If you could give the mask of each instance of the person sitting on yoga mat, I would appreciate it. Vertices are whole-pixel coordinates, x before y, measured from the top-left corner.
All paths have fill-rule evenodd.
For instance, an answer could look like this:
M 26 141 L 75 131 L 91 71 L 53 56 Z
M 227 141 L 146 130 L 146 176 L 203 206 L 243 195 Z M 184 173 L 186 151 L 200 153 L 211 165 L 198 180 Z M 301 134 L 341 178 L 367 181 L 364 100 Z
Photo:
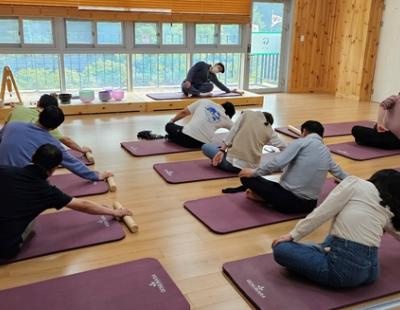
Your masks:
M 316 207 L 318 198 L 329 170 L 335 177 L 341 180 L 348 176 L 336 163 L 332 158 L 329 150 L 323 142 L 323 138 L 324 128 L 320 122 L 309 120 L 302 124 L 301 129 L 302 136 L 288 145 L 286 149 L 280 153 L 270 161 L 256 169 L 246 168 L 241 170 L 239 174 L 243 186 L 247 187 L 247 198 L 262 201 L 269 207 L 271 207 L 283 213 L 307 213 L 312 211 Z M 270 174 L 284 170 L 279 183 L 264 179 L 262 176 Z
M 3 263 L 17 255 L 23 243 L 27 238 L 32 230 L 34 221 L 37 216 L 45 210 L 54 208 L 58 210 L 65 206 L 71 209 L 89 214 L 110 215 L 117 217 L 121 217 L 132 214 L 128 209 L 115 210 L 91 201 L 73 198 L 67 195 L 47 182 L 47 178 L 52 175 L 55 170 L 62 161 L 63 155 L 59 147 L 51 144 L 44 144 L 39 147 L 32 156 L 32 163 L 24 167 L 0 166 L 0 195 L 2 202 L 0 206 L 0 259 Z
M 390 233 L 400 240 L 400 173 L 394 170 L 382 170 L 377 172 L 367 181 L 354 176 L 350 176 L 343 180 L 330 194 L 323 203 L 304 219 L 298 222 L 294 229 L 288 234 L 277 238 L 273 243 L 273 252 L 276 262 L 294 272 L 319 284 L 339 288 L 353 287 L 374 282 L 379 277 L 379 266 L 378 249 L 384 232 Z M 320 244 L 303 244 L 297 242 L 332 218 L 332 222 L 329 233 L 324 242 Z
M 400 149 L 400 93 L 396 96 L 392 96 L 384 100 L 380 105 L 378 114 L 377 123 L 374 128 L 370 128 L 361 126 L 354 126 L 352 129 L 352 134 L 355 138 L 356 143 L 362 145 L 384 149 Z
M 235 92 L 240 93 L 235 89 L 231 90 L 218 80 L 216 73 L 225 73 L 225 66 L 221 63 L 217 63 L 213 66 L 202 61 L 200 61 L 193 66 L 189 69 L 186 79 L 182 83 L 182 91 L 185 95 L 190 96 L 199 96 L 203 95 L 208 96 L 211 92 L 213 90 L 214 84 L 220 89 L 226 93 Z
M 173 142 L 179 145 L 190 148 L 199 148 L 206 143 L 211 143 L 217 129 L 222 128 L 230 129 L 232 127 L 233 123 L 231 119 L 235 113 L 235 108 L 233 104 L 229 102 L 226 102 L 221 105 L 214 102 L 208 99 L 201 99 L 191 104 L 179 112 L 166 124 L 165 129 L 168 134 L 168 139 Z M 182 126 L 175 124 L 175 122 L 189 115 L 193 115 L 191 119 L 186 125 Z
M 42 95 L 37 103 L 37 108 L 29 108 L 22 105 L 16 105 L 11 112 L 6 120 L 5 125 L 10 122 L 18 121 L 23 122 L 36 123 L 38 119 L 40 111 L 42 111 L 45 107 L 50 106 L 58 106 L 58 102 L 56 98 L 47 94 Z M 54 129 L 49 132 L 52 136 L 58 140 L 63 144 L 73 150 L 80 152 L 84 154 L 91 151 L 91 149 L 87 147 L 81 146 L 71 138 L 64 135 L 58 129 Z
M 103 180 L 113 175 L 111 172 L 104 172 L 99 174 L 91 170 L 79 160 L 69 154 L 59 141 L 52 136 L 49 131 L 53 130 L 63 123 L 64 119 L 64 114 L 62 110 L 55 106 L 47 106 L 39 115 L 38 123 L 10 122 L 0 133 L 0 165 L 23 167 L 30 163 L 32 155 L 39 146 L 43 144 L 50 143 L 55 145 L 63 152 L 63 158 L 61 165 L 80 177 L 93 181 Z
M 256 168 L 259 166 L 262 154 L 263 145 L 271 145 L 282 150 L 286 147 L 286 143 L 280 139 L 277 133 L 273 130 L 272 125 L 274 121 L 273 117 L 270 113 L 259 111 L 243 111 L 232 127 L 228 135 L 223 141 L 222 147 L 212 144 L 203 144 L 202 149 L 203 153 L 212 160 L 212 165 L 223 170 L 235 172 L 239 173 L 242 168 Z

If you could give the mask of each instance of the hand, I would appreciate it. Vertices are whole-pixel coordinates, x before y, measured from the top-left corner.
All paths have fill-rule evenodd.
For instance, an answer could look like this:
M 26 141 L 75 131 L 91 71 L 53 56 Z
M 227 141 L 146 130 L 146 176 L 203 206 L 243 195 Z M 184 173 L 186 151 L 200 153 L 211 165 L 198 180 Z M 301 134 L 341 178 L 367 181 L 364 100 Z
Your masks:
M 224 153 L 223 151 L 219 151 L 214 157 L 212 160 L 212 165 L 215 167 L 219 165 L 222 161 L 224 157 Z
M 132 215 L 131 211 L 125 208 L 121 209 L 115 209 L 114 212 L 113 216 L 116 217 L 121 218 L 119 217 L 130 216 Z
M 273 241 L 272 246 L 273 247 L 282 242 L 288 242 L 293 241 L 293 237 L 289 234 L 285 234 L 287 235 L 283 235 L 279 237 Z
M 232 93 L 237 93 L 241 95 L 245 94 L 244 93 L 243 91 L 236 89 L 231 90 Z
M 242 169 L 239 173 L 239 177 L 244 177 L 248 178 L 253 177 L 254 173 L 255 173 L 255 169 L 247 168 Z
M 114 174 L 110 171 L 106 171 L 99 174 L 99 179 L 101 180 L 105 180 L 110 177 L 114 176 Z
M 81 151 L 84 155 L 85 154 L 88 152 L 92 152 L 92 151 L 89 147 L 83 146 L 81 147 Z
M 381 133 L 388 131 L 387 127 L 386 129 L 382 124 L 377 124 L 377 131 Z
M 183 88 L 188 89 L 191 87 L 191 82 L 187 81 L 186 80 L 183 84 Z
M 172 118 L 171 118 L 168 123 L 174 123 L 174 119 Z

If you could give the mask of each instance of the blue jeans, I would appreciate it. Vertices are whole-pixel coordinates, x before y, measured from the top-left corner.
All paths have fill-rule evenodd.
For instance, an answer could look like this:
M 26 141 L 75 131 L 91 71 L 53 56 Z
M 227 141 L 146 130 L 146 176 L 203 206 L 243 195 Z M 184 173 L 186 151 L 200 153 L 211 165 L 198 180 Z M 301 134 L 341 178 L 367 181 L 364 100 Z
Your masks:
M 215 156 L 218 153 L 219 149 L 216 145 L 212 144 L 204 144 L 201 148 L 201 149 L 204 154 L 205 155 L 212 160 Z M 226 152 L 224 156 L 224 157 L 220 164 L 219 163 L 217 167 L 221 169 L 226 171 L 240 173 L 241 169 L 234 166 L 229 162 L 226 159 Z
M 328 236 L 322 244 L 316 245 L 303 244 L 295 242 L 282 242 L 273 247 L 273 253 L 275 261 L 279 264 L 287 268 L 291 271 L 303 276 L 319 284 L 339 288 L 353 287 L 374 282 L 379 277 L 379 268 L 378 247 L 369 247 L 353 241 L 346 240 L 332 236 Z M 326 250 L 327 246 L 330 250 Z

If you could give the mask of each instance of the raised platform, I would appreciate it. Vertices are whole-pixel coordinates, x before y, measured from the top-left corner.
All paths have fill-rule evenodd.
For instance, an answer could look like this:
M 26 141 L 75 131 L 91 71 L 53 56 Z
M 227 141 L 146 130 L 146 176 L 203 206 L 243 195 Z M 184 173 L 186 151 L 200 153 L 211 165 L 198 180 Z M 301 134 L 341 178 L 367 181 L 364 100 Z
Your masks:
M 148 97 L 144 94 L 136 93 L 128 93 L 126 97 L 123 101 L 117 102 L 112 101 L 104 103 L 97 100 L 92 103 L 86 104 L 80 102 L 80 100 L 72 100 L 71 104 L 61 105 L 60 106 L 66 115 L 99 114 L 104 113 L 137 112 L 146 112 L 182 109 L 200 98 L 192 98 L 172 100 L 154 100 Z M 248 105 L 255 106 L 262 106 L 264 101 L 264 96 L 249 92 L 245 92 L 243 96 L 235 97 L 216 97 L 211 99 L 214 101 L 220 103 L 227 101 L 231 102 L 236 106 L 244 106 Z M 2 107 L 0 110 L 0 122 L 4 122 L 11 110 L 11 107 Z

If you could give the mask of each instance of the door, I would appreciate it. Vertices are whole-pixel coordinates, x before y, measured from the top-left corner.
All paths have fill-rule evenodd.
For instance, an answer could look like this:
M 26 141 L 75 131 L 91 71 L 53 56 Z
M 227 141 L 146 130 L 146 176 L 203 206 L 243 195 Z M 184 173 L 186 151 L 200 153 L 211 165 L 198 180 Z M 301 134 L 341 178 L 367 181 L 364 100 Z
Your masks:
M 248 87 L 250 91 L 263 93 L 284 91 L 286 87 L 287 63 L 289 43 L 290 0 L 272 1 L 261 1 L 253 1 L 251 32 L 251 44 L 249 47 L 249 52 L 247 57 L 248 71 Z

